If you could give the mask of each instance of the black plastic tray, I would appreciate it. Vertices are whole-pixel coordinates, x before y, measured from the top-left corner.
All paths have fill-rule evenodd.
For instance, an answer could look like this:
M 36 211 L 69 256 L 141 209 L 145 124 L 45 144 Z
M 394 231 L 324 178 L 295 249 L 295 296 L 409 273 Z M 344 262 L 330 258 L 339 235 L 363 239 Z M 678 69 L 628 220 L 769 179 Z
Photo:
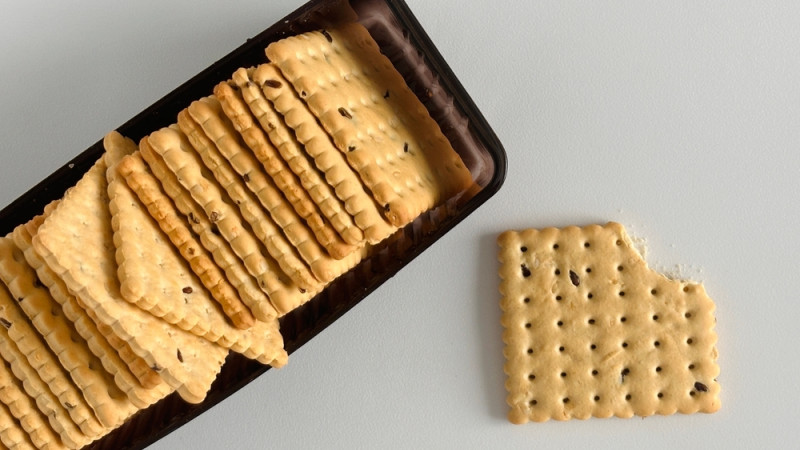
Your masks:
M 403 0 L 312 0 L 245 43 L 119 127 L 118 131 L 136 141 L 153 131 L 175 122 L 178 112 L 189 105 L 191 101 L 210 94 L 214 85 L 229 78 L 237 68 L 253 66 L 267 61 L 263 50 L 269 43 L 286 36 L 331 26 L 341 22 L 356 20 L 364 24 L 404 77 L 407 83 L 427 107 L 470 170 L 479 189 L 453 199 L 426 213 L 378 246 L 372 255 L 355 268 L 335 281 L 324 291 L 309 302 L 281 319 L 281 328 L 287 352 L 292 353 L 345 313 L 497 192 L 505 179 L 507 161 L 505 151 L 494 133 Z M 107 449 L 143 448 L 210 408 L 269 369 L 232 352 L 203 404 L 187 404 L 175 393 L 148 409 L 141 411 L 122 426 L 86 448 Z M 0 211 L 0 233 L 6 234 L 42 211 L 44 205 L 62 196 L 67 189 L 75 184 L 103 152 L 101 139 Z

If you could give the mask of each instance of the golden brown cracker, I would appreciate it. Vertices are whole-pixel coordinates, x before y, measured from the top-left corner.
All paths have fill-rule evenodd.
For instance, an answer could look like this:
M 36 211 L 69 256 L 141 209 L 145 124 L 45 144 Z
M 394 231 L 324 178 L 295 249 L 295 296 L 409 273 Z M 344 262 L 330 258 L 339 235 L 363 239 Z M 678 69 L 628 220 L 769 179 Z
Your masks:
M 214 262 L 212 254 L 200 244 L 200 238 L 194 234 L 167 195 L 162 191 L 159 183 L 144 162 L 139 153 L 123 159 L 118 166 L 118 170 L 149 212 L 202 282 L 222 308 L 225 314 L 237 328 L 246 329 L 252 326 L 255 320 L 249 308 L 239 297 L 236 289 L 226 277 L 223 269 Z M 242 276 L 250 278 L 246 273 Z
M 71 380 L 69 370 L 61 365 L 58 356 L 51 350 L 42 336 L 37 332 L 18 305 L 28 300 L 26 297 L 15 297 L 12 292 L 5 283 L 0 283 L 7 289 L 11 296 L 0 299 L 0 303 L 6 322 L 12 324 L 8 329 L 8 337 L 40 377 L 47 385 L 51 391 L 67 409 L 70 417 L 88 437 L 94 438 L 102 434 L 106 428 L 97 418 L 77 385 Z
M 106 154 L 108 188 L 119 278 L 123 297 L 155 315 L 196 335 L 266 364 L 282 365 L 287 359 L 276 318 L 266 322 L 258 322 L 244 330 L 238 329 L 228 322 L 220 307 L 211 297 L 200 281 L 135 195 L 116 172 L 116 167 L 122 155 L 114 156 L 110 144 Z M 127 141 L 130 152 L 137 147 L 131 141 Z
M 277 147 L 290 146 L 294 145 L 292 135 L 314 161 L 315 165 L 323 174 L 328 184 L 333 187 L 335 195 L 343 202 L 345 208 L 352 216 L 357 227 L 363 231 L 366 240 L 371 244 L 376 244 L 392 234 L 396 229 L 385 220 L 373 198 L 368 194 L 358 176 L 348 164 L 344 155 L 337 149 L 324 129 L 273 64 L 263 64 L 252 70 L 239 69 L 232 78 L 255 113 L 271 105 L 281 116 L 284 123 L 291 129 L 292 133 L 285 138 L 280 133 L 270 136 Z
M 24 443 L 26 440 L 36 448 L 48 448 L 53 449 L 66 448 L 58 435 L 49 424 L 46 417 L 38 408 L 31 397 L 25 392 L 21 381 L 15 377 L 6 361 L 0 358 L 0 402 L 6 411 L 7 415 L 0 418 L 0 429 L 5 429 L 9 426 L 16 426 L 27 437 L 21 440 L 16 432 L 6 437 L 2 435 L 2 442 L 10 448 L 14 448 L 12 442 Z
M 270 253 L 257 238 L 241 216 L 237 206 L 219 186 L 214 177 L 202 163 L 194 160 L 194 150 L 187 137 L 179 130 L 171 128 L 165 128 L 153 133 L 142 141 L 146 145 L 150 145 L 155 153 L 159 154 L 165 164 L 205 213 L 206 216 L 231 245 L 231 247 L 243 261 L 253 275 L 262 279 L 269 276 L 272 271 L 269 266 Z M 295 272 L 286 274 L 294 281 L 301 280 L 300 287 L 307 288 L 314 285 L 313 275 Z M 283 274 L 289 267 L 281 267 Z
M 44 263 L 32 247 L 32 239 L 47 214 L 46 211 L 44 215 L 38 216 L 29 222 L 16 228 L 13 233 L 15 243 L 23 253 L 28 264 L 33 268 L 42 284 L 48 288 L 54 300 L 59 303 L 66 318 L 72 322 L 77 333 L 85 339 L 92 353 L 100 359 L 104 368 L 112 375 L 117 386 L 126 393 L 131 402 L 139 408 L 145 408 L 169 394 L 171 390 L 148 364 L 134 353 L 130 346 L 113 333 L 110 327 L 105 327 L 80 306 L 79 302 L 68 290 L 64 283 Z
M 263 311 L 268 318 L 271 310 L 275 315 L 282 316 L 295 307 L 308 301 L 322 289 L 322 285 L 312 290 L 304 289 L 294 283 L 289 277 L 284 274 L 276 262 L 270 257 L 265 257 L 266 267 L 262 270 L 259 265 L 250 266 L 256 270 L 260 270 L 261 274 L 257 278 L 259 288 L 267 294 L 270 311 Z M 185 212 L 191 225 L 211 230 L 213 235 L 219 231 L 192 199 L 160 157 L 158 153 L 152 150 L 149 141 L 146 137 L 140 143 L 140 152 L 166 191 L 178 205 L 188 206 L 193 205 L 198 208 L 196 212 L 191 211 Z M 267 305 L 259 303 L 250 307 L 252 311 L 253 307 L 266 309 Z M 257 262 L 249 258 L 245 263 Z M 257 318 L 260 316 L 254 312 Z
M 13 450 L 35 449 L 36 448 L 28 435 L 17 420 L 13 417 L 4 404 L 0 404 L 0 442 L 6 449 Z
M 103 430 L 79 395 L 69 392 L 67 383 L 57 384 L 58 371 L 65 377 L 60 367 L 35 333 L 30 330 L 30 326 L 22 315 L 4 284 L 0 283 L 0 355 L 7 363 L 15 377 L 20 380 L 25 391 L 33 400 L 39 410 L 46 416 L 51 427 L 60 437 L 63 443 L 74 448 L 80 447 L 94 440 Z M 49 363 L 49 367 L 42 367 L 44 363 Z M 36 362 L 35 367 L 30 361 Z
M 49 213 L 48 208 L 56 202 L 47 206 L 43 215 L 37 216 L 30 221 L 14 229 L 14 241 L 23 252 L 28 263 L 35 269 L 40 280 L 50 291 L 54 298 L 61 306 L 65 314 L 75 325 L 76 329 L 92 347 L 92 351 L 102 360 L 106 370 L 114 374 L 118 386 L 129 394 L 132 400 L 140 407 L 145 407 L 170 392 L 164 390 L 163 381 L 159 375 L 151 369 L 145 361 L 134 353 L 130 346 L 116 335 L 110 327 L 106 326 L 95 317 L 91 310 L 85 309 L 78 298 L 70 293 L 64 282 L 48 267 L 34 249 L 32 241 L 42 223 Z M 152 389 L 161 385 L 162 389 Z M 131 374 L 135 379 L 131 379 Z
M 300 181 L 283 159 L 277 148 L 272 144 L 271 139 L 278 137 L 278 133 L 270 138 L 259 124 L 254 121 L 252 117 L 240 114 L 234 124 L 244 141 L 299 215 L 306 221 L 314 231 L 333 226 L 328 217 L 337 211 L 333 205 L 326 206 L 327 216 L 313 200 Z M 262 109 L 263 96 L 251 82 L 248 78 L 248 71 L 241 69 L 234 74 L 233 81 L 242 91 L 243 99 L 248 105 L 253 114 L 259 117 L 263 115 Z M 265 124 L 267 130 L 278 130 L 279 123 L 270 124 L 269 122 Z M 360 242 L 360 236 L 346 238 L 354 243 Z M 358 231 L 348 230 L 344 235 L 349 236 Z M 341 220 L 334 218 L 337 223 Z
M 171 386 L 188 402 L 201 402 L 221 367 L 227 354 L 227 350 L 164 322 L 122 299 L 119 286 L 107 192 L 106 167 L 102 159 L 94 164 L 78 183 L 66 192 L 61 202 L 41 226 L 33 242 L 34 248 L 46 263 L 65 283 L 73 294 L 105 324 L 110 327 Z
M 77 330 L 92 347 L 92 351 L 101 359 L 107 370 L 115 375 L 118 386 L 129 394 L 132 400 L 140 407 L 146 407 L 169 393 L 161 378 L 142 358 L 135 354 L 128 343 L 119 338 L 111 328 L 99 321 L 93 312 L 85 307 L 80 300 L 71 293 L 62 279 L 48 267 L 33 247 L 33 238 L 38 232 L 39 227 L 58 205 L 61 200 L 56 200 L 46 205 L 42 214 L 15 228 L 13 235 L 16 245 L 23 250 L 28 264 L 35 269 L 40 280 L 50 291 L 56 301 L 61 305 L 64 312 L 75 325 Z M 139 387 L 129 379 L 129 373 L 138 380 Z M 118 364 L 119 359 L 129 368 L 128 372 Z
M 295 140 L 291 146 L 292 153 L 285 153 L 278 149 L 288 165 L 297 176 L 302 185 L 320 209 L 327 220 L 309 220 L 308 225 L 318 241 L 332 257 L 339 259 L 353 251 L 355 245 L 361 245 L 364 239 L 363 232 L 356 226 L 352 218 L 335 195 L 331 186 L 326 183 Z M 255 120 L 238 87 L 231 80 L 219 84 L 215 87 L 214 92 L 227 119 L 234 131 L 244 135 L 250 128 L 257 127 Z M 291 132 L 278 116 L 265 118 L 268 124 L 274 119 L 274 127 L 266 132 L 282 136 L 291 140 Z M 246 151 L 247 157 L 247 167 L 259 167 L 263 171 L 255 156 Z M 275 139 L 270 138 L 274 145 Z M 242 146 L 247 147 L 243 141 Z
M 206 216 L 204 212 L 194 201 L 182 186 L 157 153 L 153 151 L 147 140 L 140 141 L 140 154 L 160 183 L 164 191 L 171 199 L 176 207 L 186 219 L 186 222 L 198 237 L 201 243 L 212 255 L 217 266 L 224 271 L 226 277 L 233 284 L 242 300 L 258 320 L 267 321 L 278 314 L 266 294 L 269 285 L 275 273 L 263 271 L 251 259 L 251 268 L 247 267 L 244 262 Z M 260 278 L 253 276 L 251 270 L 260 274 Z M 169 222 L 161 222 L 177 225 L 181 221 Z
M 245 188 L 243 180 L 238 176 L 219 152 L 215 144 L 205 134 L 201 127 L 183 110 L 178 116 L 178 125 L 196 152 L 176 147 L 167 148 L 161 156 L 170 168 L 184 182 L 184 187 L 201 185 L 207 183 L 202 193 L 196 193 L 195 199 L 202 204 L 214 202 L 219 206 L 213 211 L 222 216 L 233 216 L 237 209 L 241 217 L 285 273 L 300 286 L 308 289 L 319 282 L 308 266 L 299 256 L 296 249 L 288 242 L 283 233 L 249 190 Z M 216 196 L 225 197 L 225 193 L 234 205 L 228 208 L 221 202 L 216 201 Z M 204 169 L 210 171 L 210 179 L 203 174 Z
M 298 255 L 302 260 L 297 262 L 307 264 L 315 278 L 323 283 L 328 283 L 352 266 L 353 257 L 347 257 L 356 248 L 351 246 L 348 254 L 335 258 L 328 254 L 315 238 L 313 234 L 281 195 L 278 189 L 268 181 L 267 177 L 255 170 L 258 165 L 256 159 L 247 159 L 248 152 L 231 137 L 237 133 L 231 126 L 227 126 L 220 104 L 215 98 L 212 97 L 193 102 L 187 110 L 188 114 L 202 130 L 192 130 L 192 133 L 204 132 L 206 137 L 215 143 L 203 142 L 203 147 L 216 146 L 217 152 L 212 148 L 201 152 L 207 166 L 214 166 L 212 170 L 219 180 L 231 180 L 227 188 L 228 192 L 244 189 L 230 167 L 220 159 L 223 155 L 229 162 L 234 163 L 247 175 L 248 185 L 264 195 L 256 196 L 270 216 L 265 217 L 257 211 L 252 214 L 259 223 L 268 228 L 264 230 L 271 239 L 284 241 L 283 236 L 297 251 L 297 256 L 289 255 L 296 259 Z M 281 247 L 290 253 L 289 243 L 282 243 Z M 247 203 L 248 198 L 241 198 L 243 204 Z M 189 121 L 183 120 L 179 115 L 179 123 Z M 188 131 L 192 124 L 186 124 Z M 240 197 L 232 193 L 232 198 Z
M 269 45 L 266 51 L 268 57 L 282 72 L 331 136 L 338 149 L 342 152 L 383 209 L 384 216 L 395 226 L 403 226 L 425 211 L 464 191 L 473 184 L 470 173 L 425 107 L 408 87 L 389 59 L 381 53 L 377 44 L 363 25 L 353 23 L 326 30 L 310 32 L 282 39 Z
M 714 304 L 701 285 L 669 279 L 649 269 L 619 223 L 610 223 L 604 226 L 533 229 L 505 232 L 498 237 L 504 334 L 509 411 L 509 420 L 516 423 L 577 418 L 685 413 L 717 411 L 720 406 L 714 311 Z
M 8 288 L 10 293 L 16 298 L 21 309 L 41 336 L 61 365 L 66 371 L 103 427 L 113 429 L 138 410 L 115 383 L 112 375 L 106 372 L 100 360 L 91 351 L 87 342 L 78 334 L 70 320 L 65 317 L 61 307 L 52 297 L 49 290 L 42 284 L 33 268 L 28 265 L 23 253 L 14 243 L 10 237 L 1 237 L 0 242 L 0 279 Z
M 344 244 L 359 245 L 364 241 L 364 233 L 355 225 L 353 217 L 346 211 L 343 204 L 336 196 L 332 188 L 325 180 L 278 114 L 257 90 L 250 90 L 246 99 L 238 86 L 233 81 L 221 83 L 215 87 L 214 92 L 236 130 L 243 135 L 249 135 L 256 149 L 267 145 L 264 132 L 287 166 L 295 174 L 300 185 L 317 207 L 325 220 L 309 221 L 321 244 L 328 248 L 332 256 L 339 258 L 349 253 L 348 247 L 338 248 Z M 277 167 L 281 166 L 281 161 L 274 161 Z M 306 207 L 313 210 L 313 205 Z

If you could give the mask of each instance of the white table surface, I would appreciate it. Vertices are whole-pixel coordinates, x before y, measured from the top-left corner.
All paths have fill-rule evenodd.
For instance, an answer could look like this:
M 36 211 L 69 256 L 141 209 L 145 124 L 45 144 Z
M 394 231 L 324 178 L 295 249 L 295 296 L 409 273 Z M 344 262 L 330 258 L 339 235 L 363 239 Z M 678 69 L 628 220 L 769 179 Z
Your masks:
M 725 448 L 784 447 L 800 442 L 800 366 L 797 343 L 800 336 L 800 206 L 800 2 L 780 1 L 436 1 L 408 0 L 409 5 L 497 133 L 509 156 L 508 178 L 498 194 L 340 320 L 292 355 L 286 368 L 270 371 L 208 412 L 155 444 L 154 449 L 193 448 Z M 621 221 L 633 235 L 647 239 L 647 261 L 657 269 L 703 282 L 717 305 L 722 408 L 717 414 L 509 425 L 506 416 L 495 236 L 504 229 L 611 221 Z M 5 205 L 115 127 L 300 5 L 301 1 L 178 2 L 86 2 L 4 2 L 0 9 L 0 205 Z

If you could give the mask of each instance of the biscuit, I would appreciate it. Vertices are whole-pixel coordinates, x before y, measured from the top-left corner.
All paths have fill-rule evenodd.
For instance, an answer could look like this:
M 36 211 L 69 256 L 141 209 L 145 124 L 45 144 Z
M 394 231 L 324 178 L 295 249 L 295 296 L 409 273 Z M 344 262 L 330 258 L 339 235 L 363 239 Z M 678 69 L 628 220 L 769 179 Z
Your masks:
M 169 198 L 161 189 L 159 182 L 152 174 L 142 159 L 141 154 L 137 153 L 123 159 L 118 166 L 118 170 L 126 182 L 161 228 L 169 239 L 222 308 L 225 314 L 237 328 L 246 329 L 252 326 L 255 320 L 250 310 L 237 294 L 236 289 L 226 277 L 223 269 L 214 262 L 212 254 L 201 245 L 199 237 L 194 234 Z M 262 293 L 263 301 L 267 301 Z M 247 279 L 250 275 L 243 274 Z
M 7 449 L 11 450 L 34 449 L 36 448 L 22 427 L 10 413 L 4 405 L 0 404 L 0 443 Z
M 341 253 L 348 254 L 346 245 L 341 250 L 336 247 L 345 244 L 360 245 L 364 239 L 363 231 L 356 226 L 353 218 L 346 210 L 343 204 L 336 196 L 332 187 L 325 180 L 288 127 L 256 86 L 251 83 L 246 70 L 244 75 L 248 80 L 243 89 L 232 80 L 218 84 L 214 89 L 215 95 L 220 101 L 225 113 L 239 133 L 248 137 L 254 148 L 259 152 L 272 173 L 281 170 L 282 166 L 288 167 L 295 174 L 296 178 L 286 177 L 290 180 L 298 182 L 321 213 L 320 220 L 308 221 L 321 243 L 325 246 L 334 257 Z M 317 210 L 312 204 L 297 209 Z M 280 159 L 273 159 L 275 150 L 280 155 Z
M 224 217 L 234 215 L 237 208 L 242 218 L 280 267 L 294 282 L 305 288 L 309 288 L 317 284 L 318 279 L 300 257 L 270 216 L 260 205 L 253 194 L 244 186 L 244 182 L 233 170 L 230 165 L 222 156 L 216 146 L 184 109 L 178 116 L 178 125 L 188 141 L 196 152 L 189 149 L 174 146 L 167 148 L 161 155 L 165 162 L 184 184 L 184 188 L 195 187 L 205 184 L 204 189 L 194 189 L 194 198 L 201 204 L 218 204 L 214 212 Z M 226 208 L 224 204 L 216 201 L 216 196 L 225 197 L 225 193 L 236 207 Z M 206 175 L 203 171 L 208 171 L 211 175 Z M 225 192 L 217 194 L 220 190 Z
M 22 386 L 44 416 L 46 416 L 51 427 L 59 436 L 64 444 L 73 448 L 78 448 L 94 440 L 103 430 L 81 397 L 68 389 L 68 383 L 56 384 L 58 376 L 63 380 L 66 376 L 54 358 L 40 341 L 37 334 L 31 331 L 28 323 L 22 315 L 4 284 L 0 283 L 0 354 L 16 378 L 22 381 Z M 38 362 L 35 367 L 30 361 Z M 47 367 L 42 367 L 43 363 L 47 363 Z
M 332 188 L 323 179 L 291 134 L 291 132 L 273 110 L 272 115 L 264 118 L 263 123 L 274 126 L 266 130 L 268 135 L 274 134 L 279 140 L 281 136 L 288 145 L 275 145 L 277 138 L 269 137 L 287 164 L 297 176 L 301 184 L 323 213 L 326 219 L 312 220 L 307 223 L 320 244 L 335 258 L 340 259 L 351 252 L 354 245 L 360 245 L 364 239 L 363 232 L 356 227 L 351 216 L 347 213 L 342 204 L 335 195 Z M 264 129 L 259 129 L 254 117 L 243 96 L 240 88 L 231 80 L 218 84 L 214 89 L 214 97 L 218 100 L 227 120 L 222 122 L 230 125 L 226 133 L 233 134 L 237 132 L 241 135 L 251 133 L 254 128 L 259 131 L 260 138 L 264 139 Z M 247 168 L 256 167 L 263 168 L 251 152 L 240 152 L 247 155 Z M 280 151 L 284 147 L 289 147 L 290 153 Z M 229 158 L 235 168 L 234 159 Z M 244 176 L 241 170 L 237 168 L 238 172 Z M 262 97 L 258 97 L 265 103 Z
M 153 151 L 146 139 L 140 142 L 140 154 L 161 185 L 164 192 L 169 198 L 158 200 L 162 203 L 168 203 L 171 199 L 201 243 L 212 255 L 217 266 L 224 271 L 226 278 L 236 289 L 241 300 L 258 320 L 267 321 L 278 314 L 266 294 L 271 278 L 271 273 L 262 271 L 252 260 L 249 269 L 226 240 L 220 234 L 218 230 L 180 184 L 175 176 L 166 166 L 158 154 Z M 165 219 L 161 224 L 179 224 L 179 221 L 170 222 Z M 138 195 L 144 195 L 142 191 L 131 185 Z M 259 278 L 251 274 L 251 270 L 262 276 Z M 154 189 L 148 193 L 158 194 Z
M 346 218 L 337 216 L 340 211 L 331 198 L 321 205 L 317 205 L 303 185 L 300 179 L 295 175 L 273 143 L 273 139 L 283 135 L 275 132 L 280 130 L 281 122 L 267 122 L 262 125 L 253 120 L 253 116 L 263 118 L 264 104 L 263 96 L 249 80 L 248 75 L 250 71 L 239 69 L 234 73 L 232 82 L 241 89 L 242 96 L 241 100 L 247 104 L 252 115 L 239 114 L 232 116 L 236 119 L 234 125 L 247 145 L 299 215 L 304 218 L 314 231 L 330 227 L 335 230 L 335 223 L 340 224 L 338 233 L 347 241 L 354 243 L 360 242 L 362 233 L 353 235 L 359 231 L 350 229 L 341 230 L 341 225 L 348 223 Z M 273 130 L 272 136 L 268 136 L 266 131 Z M 274 140 L 280 145 L 284 145 L 278 140 Z
M 27 262 L 35 271 L 42 284 L 48 288 L 54 300 L 59 303 L 66 318 L 72 322 L 78 334 L 85 339 L 92 353 L 100 359 L 105 370 L 112 375 L 117 386 L 126 393 L 133 404 L 139 408 L 145 408 L 169 394 L 171 390 L 143 359 L 137 356 L 127 343 L 114 334 L 110 327 L 104 326 L 91 316 L 87 310 L 83 309 L 61 280 L 50 270 L 32 248 L 32 238 L 48 213 L 46 208 L 45 214 L 36 217 L 29 222 L 16 228 L 13 233 L 15 243 L 23 253 Z
M 111 328 L 171 386 L 188 402 L 195 403 L 202 401 L 225 360 L 227 350 L 173 326 L 155 317 L 122 299 L 119 288 L 107 189 L 105 162 L 101 158 L 89 170 L 78 183 L 67 191 L 58 206 L 43 223 L 33 241 L 33 247 L 46 263 L 65 283 L 71 292 L 103 323 Z
M 110 328 L 105 326 L 92 317 L 91 311 L 85 310 L 78 299 L 70 293 L 64 283 L 43 261 L 33 248 L 32 241 L 42 223 L 60 201 L 54 201 L 46 206 L 42 215 L 36 216 L 28 222 L 15 228 L 13 234 L 15 244 L 22 250 L 29 265 L 35 270 L 41 282 L 49 289 L 52 296 L 61 306 L 65 314 L 74 324 L 77 331 L 90 345 L 94 354 L 100 358 L 108 371 L 114 375 L 118 386 L 129 394 L 134 402 L 141 401 L 140 408 L 153 403 L 151 393 L 143 391 L 139 387 L 149 390 L 163 383 L 159 375 L 152 370 L 147 363 L 133 352 L 129 345 L 117 337 Z M 135 378 L 135 382 L 129 378 L 129 374 Z M 158 399 L 164 395 L 158 394 Z M 120 366 L 119 361 L 125 364 Z
M 14 448 L 16 444 L 24 448 L 26 443 L 33 446 L 32 448 L 48 448 L 52 449 L 65 448 L 59 436 L 53 431 L 46 418 L 39 410 L 34 402 L 22 387 L 22 382 L 15 377 L 6 361 L 0 358 L 0 416 L 0 437 L 0 441 L 9 448 Z M 10 430 L 14 428 L 18 430 L 6 434 L 6 430 Z M 20 432 L 26 437 L 20 437 Z
M 245 267 L 260 274 L 256 278 L 260 289 L 267 295 L 269 308 L 273 311 L 275 315 L 281 316 L 307 301 L 322 290 L 323 286 L 320 284 L 313 289 L 305 289 L 297 285 L 287 276 L 283 272 L 275 261 L 270 257 L 259 254 L 260 259 L 248 258 L 244 260 Z M 197 205 L 192 199 L 157 153 L 153 151 L 148 139 L 144 138 L 140 143 L 140 152 L 166 191 L 173 199 L 177 205 Z M 190 224 L 209 228 L 214 235 L 221 232 L 208 218 L 199 206 L 196 213 L 189 212 L 188 217 Z M 250 247 L 249 243 L 243 244 L 239 243 L 238 254 L 232 244 L 230 248 L 242 260 L 247 255 L 247 251 Z M 267 308 L 265 304 L 256 304 L 256 308 Z M 269 312 L 265 311 L 266 317 L 270 317 Z M 259 315 L 254 311 L 254 315 L 260 319 Z M 262 261 L 265 265 L 261 266 Z
M 255 235 L 241 215 L 238 207 L 220 187 L 211 173 L 194 154 L 192 145 L 181 131 L 171 128 L 163 128 L 144 139 L 140 145 L 149 145 L 165 164 L 204 212 L 206 216 L 228 242 L 236 253 L 244 262 L 250 273 L 260 279 L 270 275 L 269 261 L 271 253 Z M 304 289 L 309 289 L 317 282 L 307 269 L 301 272 L 299 267 L 285 265 L 280 267 L 285 274 Z M 278 253 L 277 249 L 273 248 L 273 253 Z
M 589 417 L 670 415 L 674 413 L 715 412 L 720 408 L 714 311 L 714 304 L 701 285 L 669 279 L 649 269 L 619 223 L 603 225 L 503 232 L 499 237 L 500 284 L 505 366 L 510 421 L 516 423 Z
M 145 407 L 162 398 L 170 392 L 158 373 L 154 371 L 146 361 L 135 353 L 128 343 L 122 339 L 107 325 L 98 319 L 93 310 L 87 308 L 81 300 L 70 292 L 64 281 L 45 262 L 33 247 L 33 239 L 38 233 L 39 228 L 61 201 L 57 200 L 46 205 L 42 214 L 15 229 L 14 234 L 15 243 L 24 251 L 26 260 L 36 271 L 39 278 L 48 288 L 56 301 L 60 303 L 65 313 L 76 326 L 77 331 L 92 345 L 93 352 L 102 359 L 108 371 L 116 374 L 119 366 L 119 372 L 126 380 L 118 379 L 118 385 L 129 394 L 135 403 L 141 402 L 140 407 Z M 127 374 L 114 360 L 119 359 L 124 363 L 143 389 L 139 389 L 127 379 Z M 113 351 L 103 345 L 105 340 Z M 107 353 L 108 358 L 104 357 L 103 353 Z M 95 334 L 95 329 L 101 336 Z
M 393 226 L 405 226 L 423 212 L 463 192 L 473 185 L 471 174 L 429 113 L 362 25 L 351 23 L 335 28 L 292 36 L 270 44 L 266 50 L 267 56 L 281 71 L 331 136 L 338 149 L 346 155 L 347 159 L 380 206 L 384 215 Z
M 353 266 L 358 257 L 352 256 L 355 246 L 347 246 L 347 251 L 336 258 L 330 255 L 282 196 L 277 188 L 262 174 L 255 171 L 257 161 L 248 158 L 248 152 L 235 142 L 236 131 L 231 127 L 226 127 L 219 102 L 214 97 L 193 102 L 186 112 L 194 118 L 195 123 L 203 128 L 207 136 L 215 141 L 216 147 L 231 163 L 235 163 L 244 173 L 249 174 L 246 179 L 251 189 L 260 192 L 258 199 L 269 214 L 274 224 L 256 213 L 254 218 L 261 224 L 273 228 L 265 230 L 269 239 L 282 241 L 284 236 L 294 247 L 304 263 L 308 266 L 316 279 L 323 283 L 328 283 Z M 219 160 L 214 149 L 202 152 L 207 166 L 214 165 L 212 169 L 218 180 L 232 180 L 228 186 L 228 191 L 239 188 L 230 185 L 238 184 L 230 166 Z M 203 146 L 215 145 L 207 142 Z M 243 204 L 248 198 L 242 198 Z M 179 115 L 179 123 L 183 122 Z M 188 130 L 192 125 L 186 125 Z M 280 246 L 285 248 L 287 243 Z
M 252 110 L 262 103 L 257 100 L 262 96 L 269 100 L 269 104 L 281 115 L 283 121 L 291 130 L 298 144 L 303 146 L 306 153 L 312 158 L 317 169 L 323 173 L 326 181 L 334 190 L 335 195 L 342 201 L 346 210 L 353 216 L 356 226 L 363 231 L 366 240 L 371 244 L 377 244 L 396 231 L 395 227 L 386 222 L 373 198 L 368 194 L 358 176 L 348 164 L 345 157 L 335 146 L 327 133 L 281 74 L 279 70 L 271 64 L 263 64 L 252 70 L 239 69 L 234 75 L 234 79 L 246 98 L 253 98 L 250 102 Z M 281 140 L 281 135 L 271 137 L 278 147 L 293 145 L 293 139 Z
M 49 291 L 41 282 L 33 269 L 27 263 L 22 252 L 14 243 L 10 237 L 1 237 L 0 242 L 0 278 L 14 298 L 18 299 L 18 305 L 68 374 L 103 427 L 113 429 L 138 410 L 115 383 L 112 375 L 105 371 L 101 361 L 90 350 L 88 344 L 77 332 L 71 322 L 65 316 L 60 305 L 53 299 Z
M 266 364 L 283 365 L 287 359 L 276 318 L 268 322 L 258 322 L 244 330 L 238 329 L 228 322 L 220 307 L 211 297 L 192 270 L 126 184 L 116 172 L 118 162 L 127 153 L 137 149 L 133 141 L 116 139 L 109 137 L 106 141 L 105 161 L 108 166 L 107 177 L 117 262 L 122 296 L 127 300 L 172 324 L 224 347 Z

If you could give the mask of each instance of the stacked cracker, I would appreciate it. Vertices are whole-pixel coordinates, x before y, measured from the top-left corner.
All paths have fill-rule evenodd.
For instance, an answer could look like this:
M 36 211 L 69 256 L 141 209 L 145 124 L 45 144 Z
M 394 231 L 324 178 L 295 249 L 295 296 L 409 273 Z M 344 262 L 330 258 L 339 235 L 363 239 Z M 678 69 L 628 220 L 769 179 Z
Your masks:
M 35 218 L 0 240 L 0 441 L 9 448 L 76 448 L 88 444 L 122 424 L 126 419 L 175 391 L 188 402 L 202 402 L 230 350 L 278 368 L 288 361 L 277 319 L 303 304 L 370 254 L 370 249 L 423 212 L 465 191 L 473 183 L 470 174 L 434 122 L 362 25 L 350 24 L 335 29 L 313 32 L 275 42 L 266 51 L 272 63 L 238 70 L 206 96 L 189 104 L 169 127 L 154 131 L 137 144 L 113 131 L 104 138 L 105 153 L 74 187 Z

